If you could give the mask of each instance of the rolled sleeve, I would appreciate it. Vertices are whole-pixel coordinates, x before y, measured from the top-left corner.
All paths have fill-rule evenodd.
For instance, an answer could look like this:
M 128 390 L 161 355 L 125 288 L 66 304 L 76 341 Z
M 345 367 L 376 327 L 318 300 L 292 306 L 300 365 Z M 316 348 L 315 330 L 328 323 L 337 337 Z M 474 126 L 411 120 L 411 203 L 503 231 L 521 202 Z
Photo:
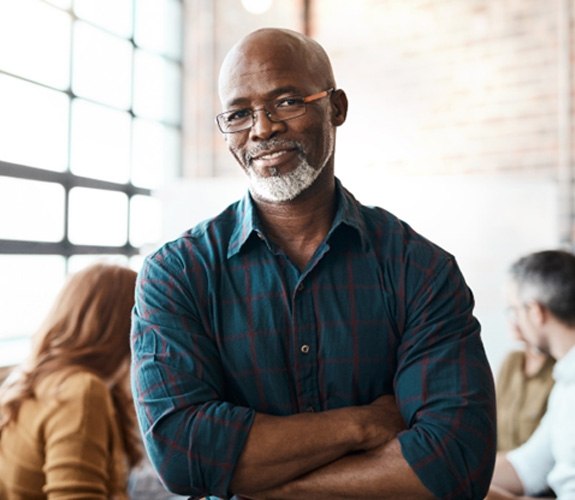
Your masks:
M 184 271 L 179 260 L 165 252 L 148 257 L 138 278 L 132 330 L 132 386 L 138 418 L 149 457 L 166 487 L 175 493 L 195 496 L 216 495 L 227 498 L 230 483 L 236 464 L 242 451 L 254 417 L 253 410 L 228 403 L 222 397 L 224 384 L 221 366 L 216 346 L 205 326 L 205 321 L 195 309 L 195 298 L 190 296 L 190 290 L 204 290 L 201 275 L 189 270 Z M 191 288 L 189 279 L 198 281 Z
M 407 323 L 399 352 L 398 367 L 395 384 L 398 402 L 410 429 L 399 435 L 403 455 L 425 486 L 439 498 L 483 498 L 488 490 L 494 465 L 496 446 L 495 398 L 493 379 L 480 337 L 480 326 L 472 313 L 474 302 L 454 259 L 441 260 L 437 263 L 428 263 L 426 272 L 411 271 L 407 278 L 409 288 L 417 291 L 407 306 Z

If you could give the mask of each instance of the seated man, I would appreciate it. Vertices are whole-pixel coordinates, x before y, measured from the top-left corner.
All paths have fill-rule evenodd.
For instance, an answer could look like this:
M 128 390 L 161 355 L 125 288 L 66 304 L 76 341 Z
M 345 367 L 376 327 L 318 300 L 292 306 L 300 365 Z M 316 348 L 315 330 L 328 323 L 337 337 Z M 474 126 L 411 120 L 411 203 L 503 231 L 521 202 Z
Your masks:
M 526 442 L 537 428 L 547 409 L 548 398 L 554 383 L 553 374 L 555 359 L 548 354 L 527 343 L 520 328 L 517 324 L 515 311 L 510 309 L 510 330 L 515 340 L 524 345 L 509 352 L 503 361 L 497 375 L 496 382 L 497 428 L 497 450 L 501 452 L 509 451 L 518 447 Z
M 575 499 L 575 426 L 573 422 L 575 407 L 575 255 L 564 251 L 543 251 L 523 257 L 511 267 L 510 304 L 516 315 L 515 319 L 525 337 L 526 341 L 557 359 L 553 372 L 555 383 L 550 396 L 547 411 L 536 431 L 526 443 L 512 451 L 498 454 L 492 483 L 487 499 L 492 500 L 537 497 L 554 494 L 561 499 Z

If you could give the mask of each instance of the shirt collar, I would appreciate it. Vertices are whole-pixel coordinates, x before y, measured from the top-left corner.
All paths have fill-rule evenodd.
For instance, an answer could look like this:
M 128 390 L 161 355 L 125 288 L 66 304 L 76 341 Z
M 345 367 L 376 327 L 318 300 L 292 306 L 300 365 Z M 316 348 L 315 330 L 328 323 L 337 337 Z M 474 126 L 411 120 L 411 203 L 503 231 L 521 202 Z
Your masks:
M 363 250 L 367 250 L 368 244 L 367 230 L 365 224 L 365 220 L 361 211 L 362 206 L 348 190 L 344 188 L 340 181 L 336 177 L 336 193 L 337 207 L 332 226 L 328 234 L 328 238 L 333 234 L 335 230 L 344 225 L 355 229 L 360 238 Z
M 248 239 L 254 232 L 261 233 L 261 227 L 257 218 L 257 214 L 254 203 L 248 190 L 243 198 L 238 203 L 236 213 L 236 222 L 235 227 L 230 239 L 227 257 L 230 258 L 240 251 Z
M 566 355 L 557 361 L 553 369 L 553 378 L 557 381 L 567 382 L 571 381 L 575 381 L 575 347 L 572 347 L 567 353 Z
M 242 199 L 238 202 L 236 214 L 236 224 L 229 243 L 227 257 L 230 258 L 241 251 L 242 248 L 253 233 L 264 239 L 264 231 L 258 217 L 256 208 L 252 198 L 248 191 Z M 331 228 L 328 234 L 328 239 L 340 226 L 345 225 L 354 228 L 357 232 L 359 236 L 364 250 L 367 249 L 367 242 L 368 242 L 364 220 L 361 215 L 360 204 L 349 191 L 344 188 L 340 181 L 336 177 L 336 198 L 337 208 Z

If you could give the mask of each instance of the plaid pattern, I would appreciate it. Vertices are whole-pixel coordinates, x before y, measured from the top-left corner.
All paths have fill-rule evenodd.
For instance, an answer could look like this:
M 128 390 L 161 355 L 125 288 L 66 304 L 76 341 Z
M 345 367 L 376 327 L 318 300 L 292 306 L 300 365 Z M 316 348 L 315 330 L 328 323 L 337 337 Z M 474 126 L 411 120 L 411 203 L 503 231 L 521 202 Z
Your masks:
M 330 233 L 302 273 L 265 236 L 249 194 L 214 219 L 202 223 L 148 257 L 139 276 L 133 320 L 133 387 L 139 419 L 151 459 L 169 487 L 180 494 L 228 496 L 230 480 L 256 411 L 279 415 L 369 403 L 381 394 L 394 392 L 409 429 L 399 436 L 403 454 L 425 485 L 440 498 L 483 498 L 490 480 L 495 452 L 495 417 L 493 381 L 480 337 L 480 326 L 472 314 L 473 298 L 453 258 L 385 210 L 363 206 L 337 182 L 337 210 Z

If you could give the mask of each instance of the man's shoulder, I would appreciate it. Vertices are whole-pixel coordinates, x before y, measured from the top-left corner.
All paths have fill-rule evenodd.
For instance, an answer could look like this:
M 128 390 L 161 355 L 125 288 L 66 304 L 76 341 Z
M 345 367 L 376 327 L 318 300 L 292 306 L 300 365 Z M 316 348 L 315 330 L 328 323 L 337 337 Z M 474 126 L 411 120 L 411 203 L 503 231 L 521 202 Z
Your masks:
M 382 207 L 358 204 L 360 213 L 365 224 L 365 230 L 370 241 L 380 250 L 389 254 L 395 254 L 399 253 L 404 256 L 426 257 L 443 260 L 450 260 L 454 257 L 446 250 L 413 227 L 407 222 L 393 213 Z
M 170 257 L 181 255 L 182 253 L 187 254 L 191 251 L 196 251 L 200 252 L 204 250 L 212 251 L 219 247 L 226 248 L 237 227 L 241 222 L 241 207 L 242 201 L 240 200 L 231 204 L 220 213 L 197 223 L 176 237 L 162 244 L 153 252 L 148 255 L 148 259 L 157 260 L 162 260 Z

